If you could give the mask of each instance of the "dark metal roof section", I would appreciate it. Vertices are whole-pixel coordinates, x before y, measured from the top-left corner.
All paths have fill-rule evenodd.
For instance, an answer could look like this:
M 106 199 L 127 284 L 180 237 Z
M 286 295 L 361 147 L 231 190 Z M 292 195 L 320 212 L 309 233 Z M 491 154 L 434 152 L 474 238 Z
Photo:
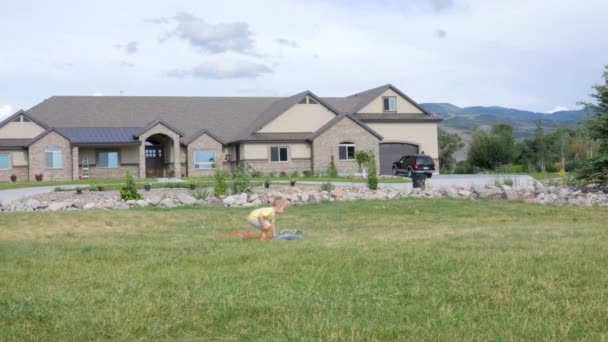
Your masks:
M 64 134 L 74 144 L 138 144 L 141 142 L 133 137 L 134 135 L 142 129 L 138 127 L 79 127 L 77 128 L 58 128 L 57 130 Z
M 0 139 L 0 150 L 17 149 L 25 149 L 26 147 L 32 139 Z

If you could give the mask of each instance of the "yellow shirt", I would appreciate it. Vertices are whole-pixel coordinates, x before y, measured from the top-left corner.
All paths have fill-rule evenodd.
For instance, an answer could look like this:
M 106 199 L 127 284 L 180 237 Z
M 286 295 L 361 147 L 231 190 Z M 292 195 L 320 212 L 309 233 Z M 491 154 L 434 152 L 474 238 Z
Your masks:
M 261 208 L 254 210 L 249 214 L 248 219 L 250 221 L 258 222 L 258 218 L 260 214 L 262 214 L 265 220 L 266 220 L 274 224 L 275 216 L 275 209 L 272 207 L 263 207 L 265 208 Z

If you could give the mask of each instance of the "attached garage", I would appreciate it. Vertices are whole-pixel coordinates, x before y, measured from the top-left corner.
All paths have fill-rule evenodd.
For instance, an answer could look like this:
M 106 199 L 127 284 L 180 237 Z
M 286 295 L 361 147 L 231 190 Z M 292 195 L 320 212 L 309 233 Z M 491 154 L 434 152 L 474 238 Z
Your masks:
M 398 161 L 401 157 L 405 155 L 409 155 L 418 154 L 419 148 L 417 145 L 404 143 L 381 143 L 379 148 L 380 172 L 381 175 L 392 175 L 392 166 L 394 162 Z

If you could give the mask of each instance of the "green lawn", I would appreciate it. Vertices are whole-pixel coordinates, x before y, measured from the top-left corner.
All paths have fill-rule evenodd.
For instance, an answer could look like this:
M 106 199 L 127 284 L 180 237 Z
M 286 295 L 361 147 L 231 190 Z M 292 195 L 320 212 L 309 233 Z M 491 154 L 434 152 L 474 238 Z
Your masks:
M 244 228 L 245 209 L 195 208 L 0 214 L 0 340 L 386 340 L 607 340 L 608 328 L 608 209 L 555 207 L 501 201 L 409 200 L 348 202 L 291 207 L 278 221 L 279 226 L 305 229 L 305 241 L 252 241 L 217 234 Z
M 113 190 L 119 189 L 125 182 L 124 178 L 112 179 L 98 179 L 67 181 L 43 181 L 39 182 L 33 181 L 0 182 L 0 190 L 46 186 L 75 185 L 81 185 L 84 187 L 103 185 L 106 189 Z M 305 182 L 309 181 L 314 182 L 346 182 L 365 183 L 366 179 L 361 178 L 349 177 L 297 177 L 296 182 Z M 146 183 L 150 183 L 154 187 L 165 187 L 169 186 L 178 187 L 186 187 L 186 183 L 160 183 L 155 179 L 134 179 L 138 188 L 143 188 Z M 253 186 L 262 186 L 265 180 L 269 179 L 271 183 L 280 184 L 289 184 L 290 177 L 275 176 L 270 178 L 262 177 L 256 177 L 251 179 Z M 214 182 L 213 177 L 197 177 L 195 178 L 198 187 L 206 187 L 213 186 Z M 398 178 L 379 178 L 379 183 L 406 183 L 411 182 L 407 177 L 400 177 Z M 231 182 L 230 176 L 227 183 Z M 183 179 L 188 181 L 188 178 Z

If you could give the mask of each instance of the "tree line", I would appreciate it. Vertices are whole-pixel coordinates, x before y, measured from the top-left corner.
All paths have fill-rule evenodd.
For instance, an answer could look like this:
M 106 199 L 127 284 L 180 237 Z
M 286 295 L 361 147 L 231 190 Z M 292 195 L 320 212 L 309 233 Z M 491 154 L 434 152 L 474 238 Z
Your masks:
M 479 128 L 474 131 L 471 142 L 468 148 L 466 160 L 457 162 L 454 157 L 455 152 L 465 146 L 460 135 L 439 133 L 439 159 L 442 170 L 447 173 L 473 173 L 489 171 L 520 173 L 527 172 L 559 172 L 563 175 L 569 171 L 580 183 L 608 185 L 608 65 L 604 73 L 604 83 L 593 87 L 594 91 L 591 95 L 595 102 L 582 103 L 588 114 L 587 119 L 575 129 L 560 128 L 552 132 L 546 132 L 541 121 L 537 122 L 534 137 L 516 143 L 513 133 L 513 127 L 508 124 L 496 124 L 489 129 Z

